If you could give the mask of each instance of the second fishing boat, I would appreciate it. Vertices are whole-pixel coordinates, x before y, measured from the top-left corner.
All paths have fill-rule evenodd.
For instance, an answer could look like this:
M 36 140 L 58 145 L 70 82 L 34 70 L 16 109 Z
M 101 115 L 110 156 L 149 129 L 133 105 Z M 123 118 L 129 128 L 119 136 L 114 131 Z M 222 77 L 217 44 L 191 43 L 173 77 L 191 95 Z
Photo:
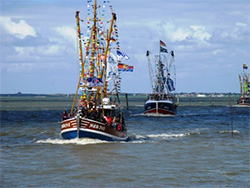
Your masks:
M 152 66 L 151 61 L 151 54 L 148 50 L 146 54 L 148 60 L 148 64 L 150 75 L 151 82 L 152 92 L 149 96 L 149 99 L 145 103 L 144 109 L 145 109 L 144 113 L 152 115 L 176 115 L 177 111 L 177 105 L 175 102 L 175 95 L 171 92 L 175 91 L 175 66 L 174 53 L 172 50 L 169 54 L 164 42 L 160 40 L 160 50 L 159 55 L 156 55 Z

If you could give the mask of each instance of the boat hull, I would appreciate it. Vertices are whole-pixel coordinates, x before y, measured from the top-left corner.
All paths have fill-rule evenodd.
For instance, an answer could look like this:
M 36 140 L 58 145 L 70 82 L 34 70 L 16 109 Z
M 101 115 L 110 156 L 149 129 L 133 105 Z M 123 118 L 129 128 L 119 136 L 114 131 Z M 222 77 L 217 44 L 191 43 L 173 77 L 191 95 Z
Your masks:
M 76 117 L 62 121 L 61 124 L 61 134 L 62 138 L 67 139 L 81 138 L 85 138 L 98 139 L 108 141 L 126 141 L 128 140 L 127 131 L 125 130 L 117 130 L 116 126 L 115 125 L 111 126 L 108 125 L 103 123 L 104 122 L 96 121 L 91 119 L 83 118 L 79 118 L 79 126 L 77 125 L 77 121 L 78 122 Z
M 237 105 L 246 106 L 250 106 L 250 97 L 243 97 L 241 98 L 237 101 Z
M 157 114 L 172 115 L 176 115 L 177 111 L 177 107 L 172 101 L 168 100 L 147 100 L 144 107 L 145 111 L 144 114 Z

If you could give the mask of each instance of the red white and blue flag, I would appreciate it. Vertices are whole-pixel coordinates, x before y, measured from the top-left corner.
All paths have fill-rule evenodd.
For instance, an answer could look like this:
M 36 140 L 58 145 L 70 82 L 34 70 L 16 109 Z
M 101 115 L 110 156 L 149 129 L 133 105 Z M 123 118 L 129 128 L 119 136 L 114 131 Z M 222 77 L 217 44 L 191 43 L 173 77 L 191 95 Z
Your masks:
M 134 67 L 132 66 L 130 66 L 126 64 L 119 63 L 118 66 L 118 70 L 121 71 L 126 71 L 133 72 Z

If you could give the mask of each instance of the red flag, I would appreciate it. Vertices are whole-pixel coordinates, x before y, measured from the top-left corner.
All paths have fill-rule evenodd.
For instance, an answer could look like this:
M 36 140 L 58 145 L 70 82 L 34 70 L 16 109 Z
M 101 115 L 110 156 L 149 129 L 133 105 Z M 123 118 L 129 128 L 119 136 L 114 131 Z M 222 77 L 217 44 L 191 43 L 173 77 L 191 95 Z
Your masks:
M 162 41 L 160 39 L 160 46 L 165 46 L 166 48 L 166 44 Z

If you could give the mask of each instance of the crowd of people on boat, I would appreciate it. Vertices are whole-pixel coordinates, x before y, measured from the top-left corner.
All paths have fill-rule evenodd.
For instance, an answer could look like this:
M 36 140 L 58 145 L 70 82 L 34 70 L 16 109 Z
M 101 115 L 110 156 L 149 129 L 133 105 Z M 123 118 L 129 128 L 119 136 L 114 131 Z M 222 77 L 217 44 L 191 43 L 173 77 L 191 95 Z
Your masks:
M 84 107 L 79 111 L 77 107 L 75 107 L 74 111 L 72 114 L 68 114 L 66 110 L 64 110 L 62 115 L 61 116 L 62 120 L 66 120 L 72 118 L 78 114 L 79 112 L 81 117 L 101 122 L 111 127 L 113 127 L 120 131 L 123 131 L 124 129 L 124 119 L 122 113 L 117 114 L 119 115 L 111 116 L 105 116 L 101 109 L 97 108 L 93 108 L 88 109 Z

